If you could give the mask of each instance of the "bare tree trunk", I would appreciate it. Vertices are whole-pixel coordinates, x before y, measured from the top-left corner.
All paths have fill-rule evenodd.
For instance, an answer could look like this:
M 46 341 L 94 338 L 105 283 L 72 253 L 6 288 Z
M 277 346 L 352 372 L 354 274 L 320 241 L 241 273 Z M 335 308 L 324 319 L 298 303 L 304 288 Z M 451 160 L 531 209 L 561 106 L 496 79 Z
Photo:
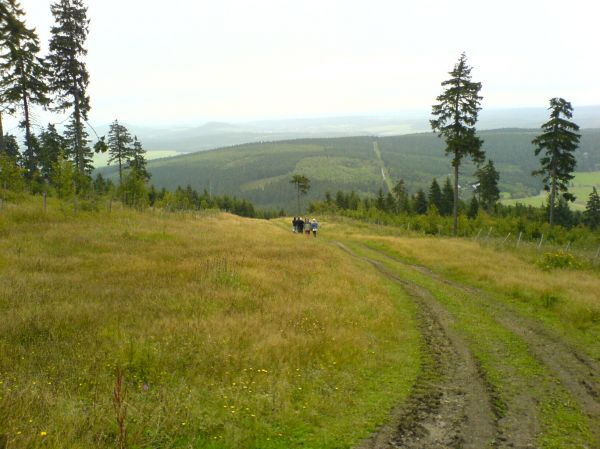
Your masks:
M 458 227 L 458 190 L 459 182 L 458 184 L 459 172 L 459 168 L 458 164 L 455 164 L 454 169 L 454 190 L 453 213 L 453 235 L 457 237 Z
M 5 152 L 4 137 L 3 125 L 2 120 L 2 111 L 0 111 L 0 153 Z
M 552 174 L 552 185 L 550 195 L 550 202 L 549 219 L 549 223 L 552 228 L 554 221 L 554 211 L 556 195 L 556 176 L 555 169 L 553 169 Z

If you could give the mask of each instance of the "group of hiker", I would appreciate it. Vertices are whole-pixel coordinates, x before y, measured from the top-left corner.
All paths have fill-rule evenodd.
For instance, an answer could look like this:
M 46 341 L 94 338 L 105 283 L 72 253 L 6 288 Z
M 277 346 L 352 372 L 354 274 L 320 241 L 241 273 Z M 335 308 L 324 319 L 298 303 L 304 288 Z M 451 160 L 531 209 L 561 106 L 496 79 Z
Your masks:
M 292 229 L 294 233 L 298 233 L 302 234 L 303 233 L 308 236 L 310 236 L 312 230 L 312 235 L 316 238 L 319 225 L 316 219 L 314 217 L 311 221 L 307 218 L 298 217 L 294 217 L 292 221 Z

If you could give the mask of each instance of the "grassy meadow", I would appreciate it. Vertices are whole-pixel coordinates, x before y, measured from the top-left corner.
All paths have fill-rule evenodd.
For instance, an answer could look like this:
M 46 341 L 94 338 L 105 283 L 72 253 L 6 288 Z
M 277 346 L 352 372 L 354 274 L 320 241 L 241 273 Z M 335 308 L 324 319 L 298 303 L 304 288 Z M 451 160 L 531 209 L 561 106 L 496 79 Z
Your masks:
M 577 197 L 575 203 L 570 203 L 570 207 L 575 210 L 585 210 L 586 204 L 593 189 L 593 187 L 600 188 L 600 170 L 593 172 L 575 172 L 569 191 Z M 506 205 L 513 205 L 519 203 L 536 207 L 540 207 L 548 203 L 548 194 L 544 192 L 538 195 L 521 198 L 503 199 L 502 203 Z
M 320 239 L 309 240 L 267 222 L 214 213 L 178 215 L 120 210 L 80 213 L 76 216 L 52 200 L 45 215 L 37 199 L 25 199 L 19 204 L 5 204 L 0 214 L 0 436 L 7 438 L 7 448 L 115 448 L 121 439 L 127 448 L 339 448 L 352 446 L 387 418 L 390 408 L 405 398 L 419 370 L 420 339 L 413 320 L 414 307 L 401 290 Z M 118 415 L 126 430 L 125 441 L 119 436 Z M 122 386 L 118 388 L 119 372 L 123 373 Z M 115 390 L 122 399 L 114 401 Z

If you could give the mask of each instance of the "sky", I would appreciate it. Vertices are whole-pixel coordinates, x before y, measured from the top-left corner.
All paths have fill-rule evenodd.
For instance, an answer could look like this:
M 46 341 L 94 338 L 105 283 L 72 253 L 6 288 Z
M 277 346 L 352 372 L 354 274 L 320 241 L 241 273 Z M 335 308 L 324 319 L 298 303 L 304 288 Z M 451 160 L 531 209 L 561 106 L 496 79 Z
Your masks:
M 442 90 L 440 85 L 464 50 L 472 69 L 473 80 L 482 82 L 483 108 L 546 107 L 550 98 L 560 96 L 577 105 L 600 105 L 600 58 L 598 52 L 597 20 L 600 15 L 600 3 L 596 0 L 367 0 L 168 0 L 87 0 L 91 22 L 86 62 L 90 73 L 91 123 L 104 124 L 114 120 L 141 125 L 197 124 L 217 120 L 232 121 L 321 116 L 387 114 L 402 111 L 428 111 Z M 29 25 L 37 28 L 45 52 L 52 20 L 49 0 L 21 0 Z

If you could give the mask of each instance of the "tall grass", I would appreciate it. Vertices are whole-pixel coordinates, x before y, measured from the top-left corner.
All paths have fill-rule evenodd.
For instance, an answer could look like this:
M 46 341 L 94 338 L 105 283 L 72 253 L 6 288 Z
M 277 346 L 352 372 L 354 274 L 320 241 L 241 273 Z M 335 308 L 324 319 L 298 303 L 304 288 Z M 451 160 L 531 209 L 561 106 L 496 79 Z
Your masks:
M 73 213 L 51 202 L 45 215 L 37 203 L 27 201 L 0 210 L 0 435 L 7 435 L 9 448 L 112 448 L 116 447 L 147 448 L 235 448 L 348 447 L 384 420 L 390 408 L 405 397 L 418 371 L 418 336 L 414 326 L 411 303 L 398 289 L 320 240 L 296 236 L 264 221 L 244 219 L 224 214 L 180 215 L 121 210 Z

